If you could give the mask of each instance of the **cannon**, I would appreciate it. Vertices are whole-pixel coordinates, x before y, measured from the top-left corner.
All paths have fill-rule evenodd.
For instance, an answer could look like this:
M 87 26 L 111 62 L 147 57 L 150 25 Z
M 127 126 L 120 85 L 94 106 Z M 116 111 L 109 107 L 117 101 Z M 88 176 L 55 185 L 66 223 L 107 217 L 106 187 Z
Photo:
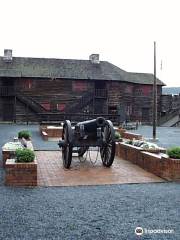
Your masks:
M 110 167 L 114 161 L 115 151 L 115 133 L 113 125 L 110 120 L 106 120 L 102 117 L 98 117 L 98 118 L 91 120 L 81 122 L 77 123 L 74 127 L 71 126 L 71 122 L 68 120 L 65 121 L 63 125 L 62 138 L 58 144 L 61 149 L 62 147 L 62 155 L 63 163 L 64 167 L 68 169 L 70 167 L 72 159 L 72 154 L 77 152 L 79 157 L 82 157 L 89 148 L 90 147 L 99 147 L 101 156 L 102 162 L 105 167 Z

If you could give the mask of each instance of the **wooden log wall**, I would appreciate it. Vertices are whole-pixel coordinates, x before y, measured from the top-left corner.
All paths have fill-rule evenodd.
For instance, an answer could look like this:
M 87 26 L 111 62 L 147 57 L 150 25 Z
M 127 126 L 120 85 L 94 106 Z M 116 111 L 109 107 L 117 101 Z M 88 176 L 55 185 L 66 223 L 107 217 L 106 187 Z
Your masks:
M 18 90 L 19 94 L 21 94 L 27 97 L 32 99 L 36 102 L 43 106 L 45 110 L 50 111 L 57 111 L 64 112 L 66 106 L 69 105 L 73 104 L 79 99 L 87 92 L 92 91 L 93 88 L 94 90 L 94 83 L 83 80 L 56 79 L 29 79 L 25 78 L 27 79 L 17 79 L 16 82 L 16 87 Z M 27 104 L 24 105 L 24 110 L 23 108 L 23 104 L 18 101 L 17 102 L 17 114 L 24 113 Z M 93 113 L 92 109 L 91 110 Z
M 41 79 L 37 78 L 32 79 L 26 78 L 15 79 L 15 86 L 18 90 L 19 93 L 32 99 L 43 106 L 47 111 L 54 109 L 63 112 L 67 104 L 73 104 L 79 99 L 86 93 L 90 92 L 94 93 L 95 85 L 96 81 L 90 80 L 80 80 L 58 79 Z M 94 99 L 93 103 L 86 108 L 85 111 L 89 111 L 89 113 L 96 113 L 100 108 L 102 111 L 102 113 L 108 114 L 111 108 L 112 112 L 114 110 L 119 114 L 130 115 L 130 120 L 137 120 L 142 121 L 143 119 L 142 113 L 148 113 L 147 119 L 151 120 L 152 114 L 152 85 L 147 85 L 110 81 L 106 81 L 105 84 L 107 91 L 108 95 L 107 99 Z M 17 119 L 20 119 L 20 114 L 24 114 L 27 110 L 27 106 L 21 102 L 17 100 L 16 105 L 16 109 Z M 160 115 L 161 110 L 161 103 L 162 99 L 160 98 L 161 92 L 161 87 L 158 87 L 158 115 Z M 0 99 L 0 112 L 2 112 L 2 102 Z M 30 114 L 34 112 L 29 109 Z M 2 119 L 2 114 L 0 114 L 0 119 Z M 1 80 L 0 85 L 1 87 Z

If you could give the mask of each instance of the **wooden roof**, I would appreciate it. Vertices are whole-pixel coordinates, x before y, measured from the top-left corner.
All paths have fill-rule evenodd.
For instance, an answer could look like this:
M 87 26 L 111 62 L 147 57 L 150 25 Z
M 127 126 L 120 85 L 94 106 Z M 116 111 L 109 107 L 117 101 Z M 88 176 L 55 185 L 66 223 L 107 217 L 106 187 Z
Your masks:
M 107 80 L 127 82 L 135 83 L 140 84 L 153 84 L 153 74 L 139 73 L 133 73 L 125 71 L 118 67 L 106 61 L 100 61 L 100 63 L 95 64 L 88 60 L 59 59 L 39 58 L 33 58 L 13 57 L 12 62 L 5 62 L 1 56 L 0 58 L 0 77 L 22 77 L 45 78 L 82 79 L 83 80 Z M 157 85 L 166 85 L 158 79 L 157 80 Z

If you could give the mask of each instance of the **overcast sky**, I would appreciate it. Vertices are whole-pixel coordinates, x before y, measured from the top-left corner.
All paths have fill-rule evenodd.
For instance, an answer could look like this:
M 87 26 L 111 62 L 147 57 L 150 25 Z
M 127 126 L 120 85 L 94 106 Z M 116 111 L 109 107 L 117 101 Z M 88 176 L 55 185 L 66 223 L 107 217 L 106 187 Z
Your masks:
M 127 71 L 153 73 L 153 42 L 156 41 L 157 47 L 157 76 L 169 86 L 180 86 L 179 55 L 180 57 L 180 23 L 180 1 L 178 0 L 0 0 L 0 55 L 3 55 L 4 48 L 8 48 L 13 49 L 13 56 L 65 58 L 80 59 L 88 59 L 91 53 L 99 53 L 101 60 L 108 61 Z M 162 59 L 162 71 L 160 69 Z

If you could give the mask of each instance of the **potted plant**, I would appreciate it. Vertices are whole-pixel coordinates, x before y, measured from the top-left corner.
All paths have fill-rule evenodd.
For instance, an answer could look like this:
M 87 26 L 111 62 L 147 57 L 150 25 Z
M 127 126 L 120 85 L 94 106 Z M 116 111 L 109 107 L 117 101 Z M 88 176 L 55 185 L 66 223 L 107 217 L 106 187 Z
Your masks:
M 25 149 L 17 149 L 15 153 L 15 158 L 13 159 L 7 159 L 5 167 L 6 167 L 5 183 L 6 185 L 15 186 L 37 186 L 37 164 L 34 151 L 29 149 L 23 148 Z
M 26 148 L 30 145 L 31 150 L 32 149 L 34 148 L 31 146 L 32 145 L 31 140 L 31 135 L 30 131 L 26 130 L 21 130 L 23 131 L 18 132 L 18 138 L 22 145 Z
M 170 157 L 168 158 L 176 159 L 180 159 L 180 147 L 173 147 L 169 149 L 167 149 L 167 155 Z
M 35 158 L 35 154 L 33 150 L 25 148 L 23 149 L 17 149 L 15 153 L 16 159 L 14 160 L 18 163 L 27 162 L 33 162 Z
M 23 139 L 24 138 L 26 140 L 31 140 L 31 135 L 30 131 L 26 130 L 21 130 L 23 131 L 18 132 L 18 137 L 19 139 Z
M 179 181 L 180 179 L 180 147 L 174 147 L 167 149 L 167 153 L 162 156 L 162 160 L 164 164 L 165 168 L 164 174 L 164 178 L 165 178 L 169 180 L 175 180 Z

